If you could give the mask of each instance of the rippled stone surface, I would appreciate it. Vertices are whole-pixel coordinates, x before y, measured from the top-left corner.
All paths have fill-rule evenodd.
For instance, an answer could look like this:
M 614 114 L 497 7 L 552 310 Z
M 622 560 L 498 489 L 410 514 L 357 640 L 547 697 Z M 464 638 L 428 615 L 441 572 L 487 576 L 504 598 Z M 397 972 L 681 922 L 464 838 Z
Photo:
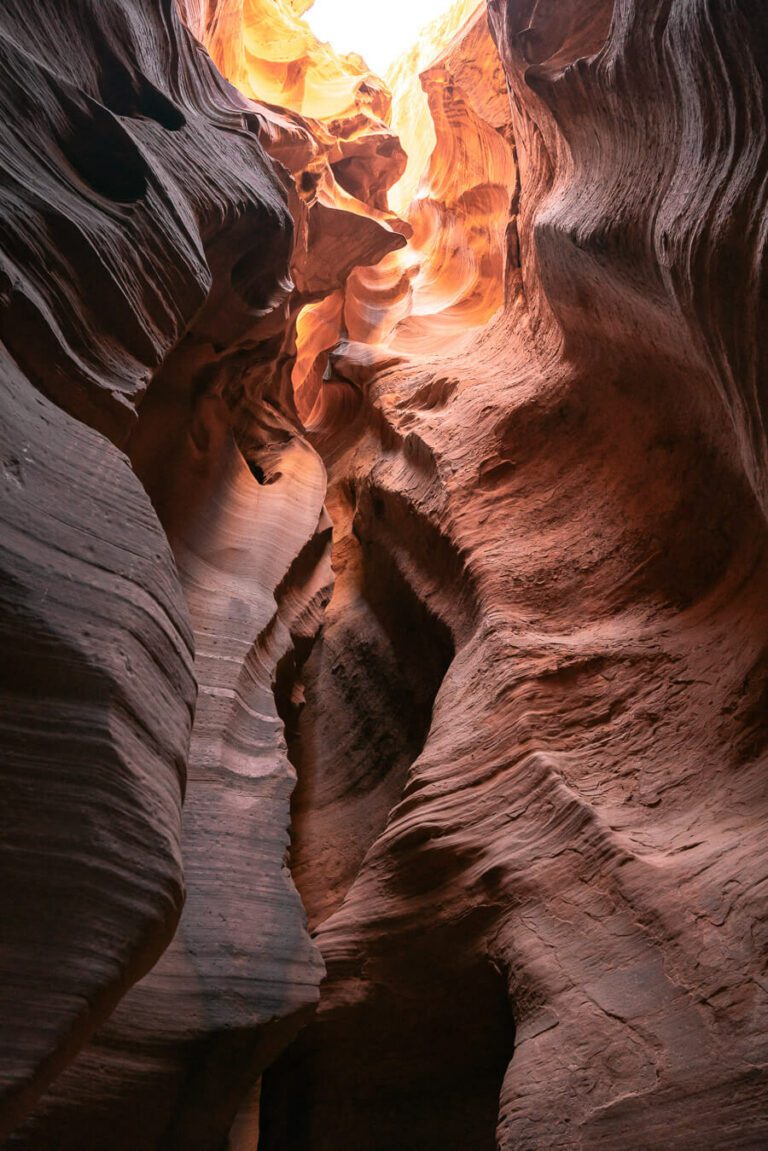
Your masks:
M 259 143 L 256 112 L 223 80 L 169 3 L 5 4 L 2 13 L 3 184 L 2 305 L 4 404 L 2 474 L 3 800 L 8 830 L 3 842 L 2 1061 L 3 1121 L 13 1146 L 109 1148 L 220 1142 L 264 1061 L 284 1043 L 314 1002 L 322 968 L 284 862 L 293 772 L 287 760 L 271 682 L 281 662 L 316 629 L 330 579 L 324 466 L 302 437 L 280 358 L 292 328 L 290 268 L 293 230 L 284 183 Z M 228 1089 L 215 1087 L 236 1056 L 240 1065 Z M 159 965 L 146 975 L 172 940 L 187 885 L 182 925 Z
M 26 760 L 11 772 L 33 883 L 8 889 L 17 943 L 3 954 L 22 991 L 2 1044 L 17 1093 L 9 1124 L 58 1076 L 7 1146 L 37 1151 L 93 1148 L 199 1151 L 430 1151 L 759 1149 L 768 1143 L 765 948 L 766 564 L 763 320 L 768 22 L 748 0 L 491 0 L 486 7 L 459 2 L 421 38 L 437 55 L 417 65 L 418 47 L 392 70 L 393 98 L 362 62 L 318 46 L 302 19 L 304 0 L 185 0 L 181 15 L 237 89 L 226 83 L 168 3 L 125 5 L 52 5 L 5 6 L 8 101 L 17 110 L 3 151 L 13 174 L 4 294 L 9 416 L 2 466 L 8 507 L 6 650 L 24 653 L 5 731 L 46 780 L 41 803 L 30 803 Z M 95 751 L 120 791 L 94 789 L 76 743 L 83 724 L 109 733 Z M 83 801 L 95 811 L 88 858 L 78 855 L 79 825 L 55 817 Z M 180 903 L 179 775 L 188 776 L 182 852 L 188 907 L 168 947 Z M 407 177 L 397 129 L 429 146 Z M 66 899 L 53 898 L 49 841 L 55 830 Z M 60 665 L 67 673 L 43 697 L 39 667 Z M 188 754 L 193 631 L 198 705 Z M 83 900 L 74 867 L 84 862 L 92 892 Z

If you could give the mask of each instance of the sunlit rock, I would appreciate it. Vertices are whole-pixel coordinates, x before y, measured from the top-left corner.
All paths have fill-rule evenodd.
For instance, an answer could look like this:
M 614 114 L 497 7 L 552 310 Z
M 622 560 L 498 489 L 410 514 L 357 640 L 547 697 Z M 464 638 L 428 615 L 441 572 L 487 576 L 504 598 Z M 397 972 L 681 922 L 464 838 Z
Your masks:
M 8 347 L 4 633 L 18 677 L 3 719 L 14 817 L 5 957 L 12 1010 L 2 1020 L 8 1146 L 29 1151 L 342 1151 L 706 1151 L 767 1145 L 765 942 L 766 539 L 763 346 L 766 18 L 753 4 L 678 0 L 494 0 L 447 9 L 382 81 L 311 36 L 303 0 L 184 0 L 179 11 L 139 0 L 90 12 L 39 2 L 5 7 L 8 195 L 3 337 Z M 96 766 L 121 788 L 97 786 L 80 751 L 97 743 Z M 174 938 L 182 867 L 189 895 Z M 34 803 L 29 764 L 46 783 Z

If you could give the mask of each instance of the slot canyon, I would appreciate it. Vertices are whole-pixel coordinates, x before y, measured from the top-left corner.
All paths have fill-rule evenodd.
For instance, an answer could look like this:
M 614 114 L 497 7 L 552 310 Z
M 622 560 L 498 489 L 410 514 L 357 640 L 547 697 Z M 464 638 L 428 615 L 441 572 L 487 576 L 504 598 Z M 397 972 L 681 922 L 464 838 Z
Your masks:
M 0 4 L 0 667 L 0 1147 L 25 1151 L 760 1151 L 768 1150 L 768 275 L 768 9 L 761 0 L 455 0 L 423 25 L 416 0 L 384 77 L 314 33 L 310 0 L 3 0 Z M 371 4 L 371 24 L 404 18 Z

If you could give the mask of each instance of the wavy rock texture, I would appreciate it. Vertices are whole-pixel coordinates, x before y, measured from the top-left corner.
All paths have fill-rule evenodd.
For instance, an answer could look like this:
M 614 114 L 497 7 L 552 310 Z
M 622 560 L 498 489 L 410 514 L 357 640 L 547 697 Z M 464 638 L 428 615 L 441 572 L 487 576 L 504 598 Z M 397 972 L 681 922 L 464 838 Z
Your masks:
M 3 628 L 26 660 L 5 736 L 24 847 L 31 842 L 29 908 L 10 887 L 15 937 L 3 953 L 21 996 L 3 1040 L 13 1123 L 58 1076 L 7 1146 L 44 1150 L 326 1151 L 759 1150 L 768 1143 L 765 940 L 766 580 L 763 306 L 768 20 L 747 0 L 490 0 L 487 9 L 460 4 L 425 36 L 438 52 L 421 77 L 435 148 L 394 216 L 386 197 L 405 173 L 388 94 L 359 60 L 318 47 L 301 20 L 304 0 L 184 0 L 183 16 L 240 92 L 226 84 L 167 3 L 85 4 L 5 7 L 11 183 L 6 312 L 9 434 L 2 461 L 9 510 Z M 194 630 L 199 698 L 189 753 L 183 856 L 189 898 L 179 931 L 154 969 L 113 1005 L 167 943 L 179 902 L 178 799 L 192 695 L 186 614 Z M 81 724 L 109 732 L 94 754 L 122 789 L 103 798 L 82 760 Z M 55 666 L 51 741 L 40 727 L 39 661 Z M 67 790 L 32 804 L 28 763 Z M 86 797 L 93 844 L 84 856 L 78 825 L 62 818 Z M 54 902 L 44 838 L 56 834 L 63 896 Z M 285 860 L 293 773 L 291 868 L 315 935 L 310 942 Z M 66 515 L 52 513 L 51 486 L 69 480 Z M 99 629 L 85 635 L 82 587 Z
M 329 355 L 348 344 L 371 345 L 368 351 L 356 348 L 355 358 L 373 365 L 387 362 L 393 353 L 415 355 L 470 344 L 478 331 L 503 305 L 505 269 L 518 263 L 515 222 L 518 177 L 510 128 L 506 79 L 489 33 L 484 8 L 461 0 L 425 30 L 418 44 L 390 71 L 394 88 L 392 127 L 406 139 L 410 154 L 407 169 L 388 194 L 401 208 L 410 188 L 419 192 L 402 212 L 410 241 L 405 248 L 391 252 L 376 263 L 355 267 L 339 291 L 303 308 L 297 323 L 297 354 L 292 376 L 299 411 L 306 426 L 315 431 L 327 422 L 326 404 L 334 402 L 336 391 L 323 385 L 330 372 Z M 411 71 L 431 50 L 438 55 L 420 77 L 420 100 L 415 100 L 415 79 Z
M 351 273 L 361 275 L 368 268 L 376 281 L 392 263 L 384 258 L 403 249 L 414 229 L 388 209 L 388 192 L 404 175 L 407 157 L 390 126 L 392 101 L 389 91 L 357 55 L 338 56 L 329 45 L 319 44 L 301 15 L 308 5 L 280 0 L 221 0 L 205 12 L 187 3 L 189 25 L 201 36 L 224 73 L 245 94 L 272 102 L 269 108 L 258 105 L 259 135 L 266 149 L 290 171 L 296 189 L 291 202 L 298 231 L 291 272 L 297 289 L 293 300 L 299 313 L 296 328 L 295 364 L 292 376 L 297 411 L 306 426 L 313 424 L 328 352 L 338 341 L 345 325 L 344 302 Z M 402 280 L 401 262 L 395 259 L 396 279 Z
M 15 1124 L 127 990 L 155 962 L 171 938 L 181 910 L 180 812 L 194 693 L 190 631 L 170 552 L 147 498 L 123 455 L 102 435 L 62 411 L 37 391 L 4 349 L 2 353 L 2 543 L 0 547 L 1 717 L 3 833 L 0 897 L 0 1080 L 2 1133 Z
M 518 158 L 519 186 L 508 219 L 507 279 L 507 307 L 465 346 L 446 352 L 439 319 L 404 363 L 348 342 L 331 355 L 315 442 L 329 468 L 338 580 L 321 641 L 306 666 L 307 701 L 290 738 L 300 782 L 295 801 L 294 871 L 328 969 L 316 1020 L 264 1079 L 261 1147 L 278 1148 L 554 1148 L 760 1148 L 766 1143 L 766 984 L 763 964 L 766 876 L 762 843 L 765 814 L 766 529 L 762 506 L 762 379 L 754 337 L 763 264 L 765 19 L 749 5 L 625 2 L 613 5 L 495 3 L 489 15 L 511 91 L 511 116 L 502 132 Z
M 8 1145 L 34 1147 L 219 1146 L 262 1061 L 278 1050 L 316 999 L 321 966 L 284 862 L 293 772 L 287 760 L 271 682 L 294 646 L 313 634 L 330 578 L 323 464 L 300 436 L 280 349 L 291 344 L 289 263 L 293 241 L 286 190 L 256 138 L 267 119 L 224 82 L 169 3 L 5 4 L 2 13 L 3 91 L 3 373 L 3 794 L 11 830 L 3 851 L 2 1052 L 3 1132 L 16 1126 L 54 1076 L 70 1063 Z M 168 946 L 182 908 L 182 856 L 189 900 L 173 946 L 75 1059 L 89 1035 Z M 180 804 L 186 775 L 190 786 L 181 843 Z M 199 700 L 190 752 L 188 748 L 196 686 Z

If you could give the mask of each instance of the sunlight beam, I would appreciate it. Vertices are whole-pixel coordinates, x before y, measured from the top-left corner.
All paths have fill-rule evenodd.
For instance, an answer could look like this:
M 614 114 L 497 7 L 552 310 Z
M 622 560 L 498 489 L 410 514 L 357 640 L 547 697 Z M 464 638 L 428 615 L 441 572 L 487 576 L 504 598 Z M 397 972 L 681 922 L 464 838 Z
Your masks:
M 377 75 L 384 76 L 393 61 L 413 44 L 422 28 L 450 7 L 452 0 L 389 0 L 384 4 L 366 4 L 358 0 L 355 4 L 348 0 L 317 0 L 303 16 L 320 41 L 330 42 L 336 51 L 342 53 L 357 52 Z

